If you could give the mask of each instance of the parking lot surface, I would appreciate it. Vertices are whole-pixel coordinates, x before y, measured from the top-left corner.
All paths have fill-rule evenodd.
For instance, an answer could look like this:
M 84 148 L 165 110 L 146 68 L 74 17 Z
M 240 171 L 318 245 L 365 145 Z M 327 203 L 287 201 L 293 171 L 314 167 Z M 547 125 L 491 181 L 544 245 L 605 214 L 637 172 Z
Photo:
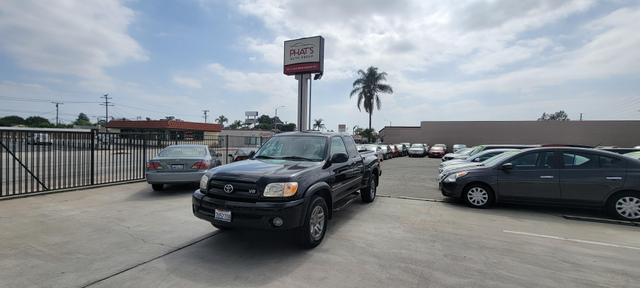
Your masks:
M 470 209 L 460 204 L 406 199 L 402 198 L 443 199 L 435 186 L 435 170 L 440 160 L 399 158 L 383 162 L 384 172 L 378 192 L 391 197 L 379 197 L 371 206 L 357 202 L 349 208 L 336 213 L 323 243 L 313 250 L 299 250 L 290 233 L 276 233 L 257 231 L 218 231 L 209 224 L 193 217 L 190 206 L 192 186 L 173 187 L 161 192 L 153 192 L 145 182 L 4 201 L 0 204 L 0 287 L 411 287 L 639 287 L 639 227 L 568 220 L 557 215 L 564 211 L 525 207 L 502 207 L 486 210 Z

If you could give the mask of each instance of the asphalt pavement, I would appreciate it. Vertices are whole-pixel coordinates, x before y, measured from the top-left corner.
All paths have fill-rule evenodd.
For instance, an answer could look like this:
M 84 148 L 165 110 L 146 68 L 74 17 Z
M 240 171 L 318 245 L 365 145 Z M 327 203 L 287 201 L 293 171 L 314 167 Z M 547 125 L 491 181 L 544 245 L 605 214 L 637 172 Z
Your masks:
M 313 250 L 300 250 L 290 234 L 259 231 L 218 231 L 208 223 L 193 217 L 190 206 L 192 186 L 170 187 L 167 191 L 155 192 L 144 182 L 9 200 L 0 203 L 0 287 L 479 287 L 639 287 L 639 227 L 569 220 L 558 216 L 562 211 L 530 207 L 507 206 L 484 210 L 470 209 L 458 203 L 434 201 L 442 198 L 432 183 L 438 160 L 398 158 L 383 162 L 384 170 L 379 193 L 389 197 L 380 197 L 372 204 L 355 203 L 349 208 L 336 213 L 323 243 Z

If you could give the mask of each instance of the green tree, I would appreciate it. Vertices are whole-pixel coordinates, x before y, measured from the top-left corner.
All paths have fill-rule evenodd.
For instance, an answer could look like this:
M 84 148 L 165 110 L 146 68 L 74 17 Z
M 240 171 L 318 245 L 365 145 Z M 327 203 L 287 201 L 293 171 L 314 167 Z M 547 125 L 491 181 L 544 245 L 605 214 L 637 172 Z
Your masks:
M 369 139 L 367 140 L 370 142 L 374 142 L 370 139 L 376 139 L 378 136 L 374 129 L 362 129 L 358 128 L 361 130 L 357 133 L 363 138 Z
M 87 126 L 92 125 L 88 116 L 84 113 L 79 113 L 78 117 L 77 118 L 74 122 L 73 124 L 81 126 Z
M 52 125 L 49 121 L 48 119 L 38 116 L 31 116 L 25 119 L 25 124 L 29 127 L 39 127 L 41 128 L 52 127 Z
M 239 129 L 243 126 L 243 122 L 239 120 L 236 120 L 232 122 L 227 128 L 230 129 Z
M 223 125 L 228 122 L 228 118 L 223 115 L 221 115 L 217 117 L 215 121 L 219 124 Z
M 360 112 L 362 102 L 365 112 L 369 114 L 369 124 L 368 129 L 372 129 L 372 114 L 375 107 L 380 111 L 381 105 L 381 101 L 379 95 L 383 93 L 393 94 L 392 86 L 382 83 L 386 81 L 387 72 L 378 72 L 378 68 L 371 66 L 366 71 L 360 70 L 358 72 L 359 78 L 353 82 L 353 89 L 350 94 L 350 98 L 357 94 L 357 106 Z
M 296 129 L 296 124 L 294 123 L 289 123 L 287 124 L 283 124 L 278 126 L 280 131 L 284 132 L 295 131 Z
M 313 129 L 319 131 L 325 128 L 325 124 L 321 123 L 323 122 L 323 119 L 321 118 L 317 119 L 314 119 Z
M 538 118 L 537 121 L 570 121 L 570 120 L 567 114 L 564 110 L 560 110 L 560 111 L 552 113 L 549 114 L 544 112 L 541 117 Z
M 0 118 L 0 126 L 10 126 L 25 125 L 25 121 L 22 117 L 14 115 L 10 115 L 12 116 L 8 116 Z

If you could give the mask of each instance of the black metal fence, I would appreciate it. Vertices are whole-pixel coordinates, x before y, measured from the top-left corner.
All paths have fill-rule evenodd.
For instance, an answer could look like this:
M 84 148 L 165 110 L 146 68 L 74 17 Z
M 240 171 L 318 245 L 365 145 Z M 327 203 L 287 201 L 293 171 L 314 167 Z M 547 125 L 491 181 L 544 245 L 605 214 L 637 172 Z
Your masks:
M 173 139 L 165 134 L 143 133 L 127 134 L 92 131 L 9 130 L 3 129 L 0 133 L 0 197 L 4 197 L 32 193 L 144 179 L 145 162 L 152 158 L 162 149 L 170 145 L 181 144 L 200 144 L 207 145 L 212 153 L 217 156 L 224 165 L 231 161 L 228 155 L 233 153 L 239 148 L 257 148 L 270 138 L 266 137 L 227 136 L 205 137 L 201 139 Z

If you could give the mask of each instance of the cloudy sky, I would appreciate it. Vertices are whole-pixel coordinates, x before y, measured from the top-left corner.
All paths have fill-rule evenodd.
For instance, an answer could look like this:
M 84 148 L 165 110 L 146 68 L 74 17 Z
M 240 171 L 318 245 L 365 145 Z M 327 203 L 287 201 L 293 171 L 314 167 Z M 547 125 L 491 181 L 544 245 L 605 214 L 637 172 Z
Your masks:
M 277 112 L 284 121 L 296 122 L 296 80 L 282 74 L 283 40 L 319 34 L 325 37 L 325 76 L 313 84 L 312 117 L 325 119 L 328 128 L 335 129 L 338 123 L 367 126 L 367 114 L 356 109 L 356 99 L 349 99 L 349 93 L 358 69 L 374 66 L 388 73 L 388 82 L 394 89 L 394 95 L 382 95 L 382 109 L 374 113 L 373 124 L 378 130 L 386 125 L 418 125 L 423 120 L 535 120 L 541 113 L 565 110 L 573 120 L 583 113 L 585 119 L 639 119 L 639 2 L 619 0 L 589 1 L 528 0 L 458 1 L 397 1 L 375 0 L 327 1 L 252 0 L 238 1 L 207 0 L 193 1 L 69 1 L 4 0 L 0 7 L 0 115 L 41 115 L 54 120 L 56 108 L 48 101 L 61 101 L 61 120 L 71 122 L 80 111 L 94 117 L 104 115 L 104 108 L 98 105 L 101 95 L 109 93 L 115 105 L 110 111 L 112 116 L 129 118 L 144 117 L 159 118 L 170 115 L 186 120 L 202 121 L 202 109 L 209 109 L 214 116 L 223 114 L 231 120 L 242 119 L 248 109 L 273 116 L 275 106 L 286 105 Z

